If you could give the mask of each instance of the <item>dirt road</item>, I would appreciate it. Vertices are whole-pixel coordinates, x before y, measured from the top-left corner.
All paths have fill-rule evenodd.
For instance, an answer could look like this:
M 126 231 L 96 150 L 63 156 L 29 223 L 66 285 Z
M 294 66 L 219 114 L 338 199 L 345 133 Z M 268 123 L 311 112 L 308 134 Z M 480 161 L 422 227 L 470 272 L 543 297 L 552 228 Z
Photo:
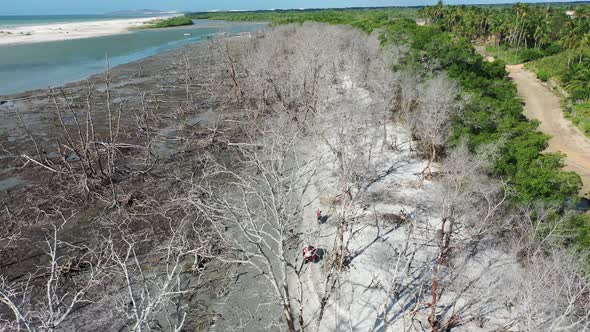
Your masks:
M 539 128 L 542 132 L 551 136 L 547 151 L 552 152 L 562 151 L 565 155 L 566 170 L 574 171 L 581 176 L 584 184 L 581 194 L 585 197 L 589 197 L 590 187 L 590 140 L 568 120 L 564 116 L 560 103 L 560 99 L 546 86 L 541 83 L 533 74 L 525 70 L 522 64 L 507 66 L 510 76 L 517 85 L 518 92 L 526 104 L 524 107 L 524 113 L 527 118 L 539 120 L 541 124 Z

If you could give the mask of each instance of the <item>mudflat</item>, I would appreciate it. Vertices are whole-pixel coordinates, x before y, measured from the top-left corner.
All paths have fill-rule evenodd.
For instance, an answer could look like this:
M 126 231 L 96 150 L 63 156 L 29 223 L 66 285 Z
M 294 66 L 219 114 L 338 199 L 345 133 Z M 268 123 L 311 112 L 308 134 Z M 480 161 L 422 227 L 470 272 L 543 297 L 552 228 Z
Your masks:
M 108 71 L 108 90 L 106 73 L 95 75 L 85 80 L 51 90 L 36 90 L 0 98 L 0 205 L 4 207 L 0 215 L 6 226 L 0 232 L 1 259 L 0 274 L 14 282 L 26 281 L 29 272 L 46 263 L 44 248 L 36 245 L 44 237 L 53 213 L 65 213 L 64 225 L 55 234 L 62 241 L 73 242 L 94 247 L 100 240 L 101 235 L 110 232 L 110 220 L 116 220 L 117 225 L 125 224 L 131 235 L 143 232 L 150 234 L 151 247 L 137 248 L 138 259 L 144 266 L 153 253 L 152 248 L 161 245 L 157 237 L 166 231 L 165 223 L 154 214 L 142 221 L 111 217 L 117 209 L 107 203 L 99 182 L 89 185 L 97 189 L 88 195 L 81 194 L 77 179 L 23 161 L 23 156 L 49 160 L 48 166 L 60 159 L 58 150 L 70 146 L 64 126 L 75 140 L 86 138 L 86 129 L 79 136 L 76 123 L 87 129 L 87 110 L 91 108 L 93 130 L 96 141 L 109 141 L 109 107 L 116 116 L 113 122 L 122 155 L 117 164 L 117 188 L 122 192 L 112 194 L 126 201 L 127 207 L 158 212 L 140 202 L 149 199 L 157 205 L 187 191 L 184 179 L 186 175 L 198 171 L 200 154 L 193 151 L 207 151 L 214 155 L 224 155 L 223 148 L 207 128 L 235 115 L 214 112 L 211 98 L 205 98 L 206 90 L 194 89 L 188 97 L 186 93 L 185 76 L 198 68 L 200 73 L 205 73 L 208 56 L 207 43 L 199 43 L 113 68 Z M 206 309 L 218 295 L 217 289 L 223 285 L 218 274 L 227 272 L 227 267 L 213 263 L 205 271 L 188 273 L 189 266 L 181 266 L 193 288 L 199 290 L 188 305 L 194 309 L 186 318 L 185 327 L 190 330 L 203 330 L 211 323 L 211 311 Z M 64 324 L 64 329 L 81 331 L 108 330 L 126 325 L 124 320 L 104 318 L 99 307 L 75 314 L 76 318 Z M 123 285 L 115 282 L 103 295 L 101 301 L 114 308 Z M 194 84 L 206 85 L 206 75 L 192 76 Z M 69 153 L 69 161 L 79 160 L 78 155 Z M 161 267 L 150 263 L 150 272 Z M 18 239 L 11 236 L 19 228 Z M 231 135 L 232 130 L 226 127 L 226 132 Z M 21 236 L 31 241 L 20 241 Z M 211 286 L 213 278 L 217 288 Z

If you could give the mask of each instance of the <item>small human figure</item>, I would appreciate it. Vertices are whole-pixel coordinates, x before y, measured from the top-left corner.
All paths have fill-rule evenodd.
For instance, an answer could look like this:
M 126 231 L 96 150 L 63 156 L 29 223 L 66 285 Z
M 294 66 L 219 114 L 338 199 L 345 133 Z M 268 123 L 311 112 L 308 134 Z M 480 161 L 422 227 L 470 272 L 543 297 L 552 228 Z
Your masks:
M 322 218 L 322 211 L 318 209 L 317 211 L 316 209 L 316 213 L 317 221 L 320 222 L 321 222 Z
M 319 257 L 316 251 L 316 248 L 310 245 L 305 247 L 304 246 L 302 253 L 303 253 L 304 263 L 306 263 L 310 261 L 312 262 L 316 262 L 319 258 Z

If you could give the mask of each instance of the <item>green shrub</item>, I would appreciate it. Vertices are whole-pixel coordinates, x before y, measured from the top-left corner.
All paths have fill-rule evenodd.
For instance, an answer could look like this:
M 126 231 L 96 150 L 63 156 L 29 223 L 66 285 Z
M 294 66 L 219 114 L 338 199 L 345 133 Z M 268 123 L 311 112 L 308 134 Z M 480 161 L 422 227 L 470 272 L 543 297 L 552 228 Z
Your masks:
M 558 230 L 562 238 L 565 240 L 566 244 L 573 245 L 576 249 L 581 250 L 587 250 L 590 246 L 590 215 L 586 214 L 574 214 L 566 217 L 564 223 Z
M 177 16 L 179 17 L 174 17 L 167 19 L 157 20 L 149 23 L 144 27 L 147 28 L 164 28 L 182 26 L 186 26 L 193 25 L 194 23 L 192 19 L 190 17 L 186 16 Z
M 582 103 L 577 103 L 566 109 L 564 113 L 565 113 L 566 117 L 570 119 L 576 126 L 588 136 L 590 136 L 590 100 Z
M 544 52 L 539 49 L 533 48 L 529 48 L 531 49 L 525 49 L 521 51 L 519 55 L 519 59 L 523 62 L 527 62 L 539 59 L 543 57 L 544 57 Z
M 548 73 L 547 72 L 543 70 L 539 70 L 537 73 L 537 78 L 542 81 L 545 82 L 547 82 L 548 81 L 550 77 Z
M 265 11 L 243 12 L 225 12 L 201 13 L 189 14 L 193 19 L 206 19 L 236 21 L 247 21 L 268 22 L 275 25 L 294 23 L 302 23 L 307 21 L 311 21 L 335 24 L 348 24 L 353 26 L 366 32 L 370 32 L 387 24 L 393 20 L 404 19 L 411 19 L 412 21 L 416 18 L 417 8 L 374 8 L 369 9 L 319 9 L 297 10 L 279 10 Z
M 547 56 L 549 56 L 557 54 L 561 52 L 562 51 L 561 46 L 557 41 L 546 46 L 543 50 L 544 54 Z
M 531 70 L 536 73 L 543 71 L 547 73 L 550 78 L 556 79 L 560 80 L 560 79 L 568 70 L 568 58 L 571 56 L 570 51 L 566 51 L 554 55 L 545 57 L 528 63 L 526 65 L 527 69 Z
M 519 55 L 517 56 L 516 49 L 506 47 L 503 45 L 499 47 L 491 46 L 486 47 L 486 52 L 490 54 L 493 58 L 497 60 L 501 60 L 510 65 L 517 64 L 522 62 Z
M 572 64 L 565 73 L 562 77 L 565 87 L 574 99 L 582 100 L 586 99 L 590 99 L 590 59 L 584 58 L 582 62 Z

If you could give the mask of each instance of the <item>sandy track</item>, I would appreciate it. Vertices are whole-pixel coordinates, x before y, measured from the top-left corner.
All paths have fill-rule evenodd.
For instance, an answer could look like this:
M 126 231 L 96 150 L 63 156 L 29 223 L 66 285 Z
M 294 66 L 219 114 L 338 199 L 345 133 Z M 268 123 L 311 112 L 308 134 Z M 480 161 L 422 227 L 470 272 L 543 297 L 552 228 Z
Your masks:
M 539 120 L 541 124 L 539 128 L 542 132 L 551 136 L 547 151 L 552 152 L 560 151 L 566 154 L 565 162 L 566 164 L 565 170 L 574 171 L 582 177 L 584 185 L 582 190 L 585 197 L 587 197 L 590 190 L 590 140 L 568 120 L 564 116 L 560 103 L 560 99 L 546 86 L 539 81 L 533 74 L 525 70 L 522 64 L 507 66 L 510 76 L 517 85 L 518 92 L 526 104 L 524 107 L 524 113 L 527 118 Z

